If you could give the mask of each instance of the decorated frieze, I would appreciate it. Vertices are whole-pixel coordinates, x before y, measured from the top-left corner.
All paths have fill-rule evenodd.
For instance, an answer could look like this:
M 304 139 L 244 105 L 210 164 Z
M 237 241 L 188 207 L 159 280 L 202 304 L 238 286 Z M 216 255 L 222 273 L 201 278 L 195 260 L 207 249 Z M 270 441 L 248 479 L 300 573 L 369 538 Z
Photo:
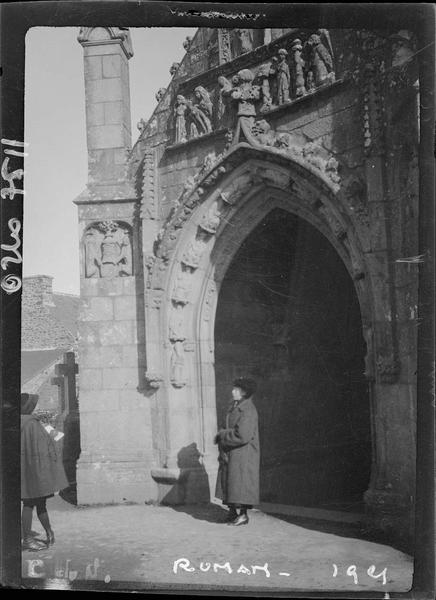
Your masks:
M 133 275 L 132 230 L 131 226 L 126 223 L 110 220 L 95 222 L 88 226 L 83 237 L 84 257 L 84 268 L 85 278 L 112 278 L 122 276 L 129 276 Z
M 244 128 L 244 116 L 249 119 L 288 103 L 335 81 L 334 60 L 332 47 L 328 30 L 320 29 L 316 33 L 306 32 L 304 42 L 298 37 L 290 37 L 281 41 L 288 47 L 277 47 L 273 45 L 267 60 L 259 64 L 238 70 L 232 74 L 219 74 L 211 85 L 203 83 L 192 88 L 181 86 L 174 102 L 174 143 L 183 143 L 227 126 L 232 127 L 236 118 L 236 130 L 233 137 L 237 139 L 240 127 Z M 253 30 L 238 29 L 244 55 L 252 50 L 252 42 Z M 230 57 L 232 51 L 225 30 L 219 30 L 218 43 L 222 57 L 226 56 Z

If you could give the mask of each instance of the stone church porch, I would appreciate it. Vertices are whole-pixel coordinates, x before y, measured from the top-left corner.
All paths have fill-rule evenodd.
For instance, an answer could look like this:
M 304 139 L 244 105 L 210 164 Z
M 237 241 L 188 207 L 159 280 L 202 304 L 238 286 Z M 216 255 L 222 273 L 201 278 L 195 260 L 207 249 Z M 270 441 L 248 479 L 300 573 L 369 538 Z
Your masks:
M 56 545 L 39 552 L 24 552 L 22 566 L 26 585 L 74 589 L 86 588 L 137 589 L 186 589 L 186 585 L 200 590 L 269 591 L 312 590 L 393 592 L 410 590 L 414 565 L 410 556 L 389 546 L 366 540 L 359 524 L 351 522 L 339 524 L 306 517 L 275 516 L 256 510 L 250 511 L 250 522 L 247 527 L 233 528 L 223 523 L 225 512 L 219 504 L 191 505 L 172 507 L 138 504 L 73 507 L 57 497 L 49 500 L 48 507 L 56 537 Z

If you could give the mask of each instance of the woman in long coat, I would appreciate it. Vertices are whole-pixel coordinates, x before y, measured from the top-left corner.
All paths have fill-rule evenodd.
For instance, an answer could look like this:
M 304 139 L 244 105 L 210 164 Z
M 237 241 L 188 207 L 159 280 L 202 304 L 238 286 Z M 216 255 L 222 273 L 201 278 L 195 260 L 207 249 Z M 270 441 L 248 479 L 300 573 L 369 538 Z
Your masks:
M 46 532 L 47 540 L 47 545 L 54 544 L 54 534 L 50 524 L 46 506 L 46 499 L 56 492 L 69 486 L 62 463 L 62 459 L 54 441 L 51 436 L 45 429 L 37 416 L 32 414 L 36 406 L 38 399 L 37 395 L 23 393 L 21 397 L 21 498 L 23 502 L 22 517 L 22 527 L 23 549 L 38 550 L 42 547 L 32 538 L 31 531 L 33 508 L 36 508 L 38 518 Z
M 228 521 L 231 525 L 243 525 L 248 523 L 247 509 L 259 504 L 259 472 L 260 454 L 257 411 L 252 401 L 252 396 L 256 389 L 256 384 L 252 379 L 240 378 L 234 381 L 234 386 L 232 390 L 233 402 L 226 416 L 226 428 L 218 431 L 215 440 L 219 449 L 219 467 L 215 495 L 229 506 Z

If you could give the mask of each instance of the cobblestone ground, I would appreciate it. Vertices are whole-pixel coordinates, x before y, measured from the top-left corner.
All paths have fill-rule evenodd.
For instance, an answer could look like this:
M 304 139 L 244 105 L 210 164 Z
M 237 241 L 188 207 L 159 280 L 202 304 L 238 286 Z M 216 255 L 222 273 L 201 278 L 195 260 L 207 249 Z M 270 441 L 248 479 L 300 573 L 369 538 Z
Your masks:
M 26 585 L 62 588 L 85 588 L 94 585 L 106 587 L 149 589 L 170 588 L 174 589 L 231 590 L 247 591 L 340 590 L 393 592 L 410 590 L 412 584 L 413 564 L 411 557 L 388 546 L 361 540 L 344 531 L 331 533 L 334 526 L 314 522 L 303 526 L 257 511 L 250 511 L 249 525 L 235 528 L 223 523 L 225 512 L 219 505 L 172 507 L 133 505 L 90 507 L 72 507 L 56 497 L 48 501 L 48 508 L 57 542 L 49 548 L 34 552 L 23 551 L 23 575 Z M 34 519 L 33 530 L 42 531 L 39 522 Z

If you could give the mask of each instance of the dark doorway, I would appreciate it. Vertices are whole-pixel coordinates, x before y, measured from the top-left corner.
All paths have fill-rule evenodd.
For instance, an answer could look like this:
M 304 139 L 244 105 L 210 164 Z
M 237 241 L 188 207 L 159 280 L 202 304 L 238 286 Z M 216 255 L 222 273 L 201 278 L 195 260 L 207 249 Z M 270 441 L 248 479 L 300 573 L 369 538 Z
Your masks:
M 329 241 L 312 225 L 282 209 L 274 209 L 242 243 L 227 272 L 220 291 L 215 324 L 215 359 L 218 424 L 222 427 L 234 377 L 247 374 L 256 378 L 259 388 L 254 401 L 258 410 L 261 441 L 261 501 L 330 509 L 350 509 L 361 501 L 370 480 L 371 446 L 368 387 L 364 375 L 365 342 L 363 338 L 359 304 L 353 283 L 341 259 Z

